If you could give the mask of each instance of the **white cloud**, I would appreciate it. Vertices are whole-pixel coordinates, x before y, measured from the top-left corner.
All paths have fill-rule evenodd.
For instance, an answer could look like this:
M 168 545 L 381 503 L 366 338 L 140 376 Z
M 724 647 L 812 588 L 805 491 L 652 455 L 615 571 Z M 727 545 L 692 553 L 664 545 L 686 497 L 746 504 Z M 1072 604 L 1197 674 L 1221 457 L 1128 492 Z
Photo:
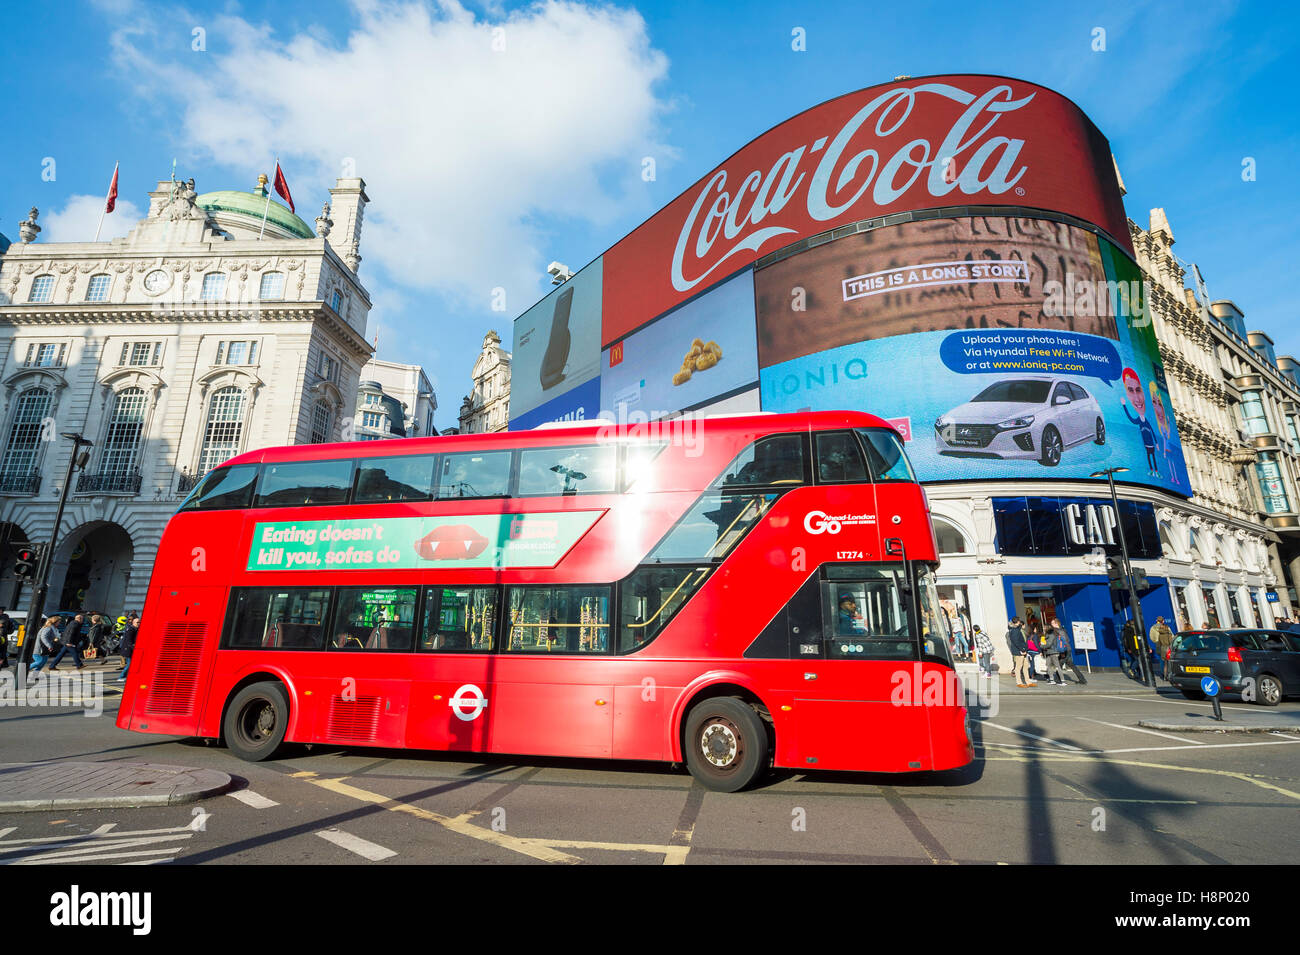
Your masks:
M 357 0 L 355 26 L 342 44 L 332 44 L 313 27 L 282 40 L 268 26 L 223 16 L 208 24 L 208 53 L 169 59 L 153 45 L 150 25 L 130 24 L 113 37 L 119 65 L 146 95 L 172 97 L 182 106 L 183 139 L 227 165 L 258 169 L 278 154 L 294 189 L 321 195 L 351 158 L 371 197 L 362 238 L 362 256 L 407 288 L 436 290 L 475 309 L 487 310 L 494 287 L 506 288 L 511 312 L 533 298 L 546 257 L 538 220 L 552 215 L 602 223 L 642 200 L 641 157 L 671 153 L 653 140 L 664 105 L 655 88 L 667 73 L 667 59 L 649 45 L 644 20 L 634 11 L 552 0 L 487 21 L 451 1 L 433 9 L 420 3 Z
M 99 218 L 105 207 L 105 195 L 72 195 L 60 211 L 43 211 L 38 221 L 43 230 L 40 236 L 41 242 L 89 242 L 94 239 Z M 105 215 L 99 241 L 125 236 L 145 214 L 132 203 L 119 197 L 114 212 Z

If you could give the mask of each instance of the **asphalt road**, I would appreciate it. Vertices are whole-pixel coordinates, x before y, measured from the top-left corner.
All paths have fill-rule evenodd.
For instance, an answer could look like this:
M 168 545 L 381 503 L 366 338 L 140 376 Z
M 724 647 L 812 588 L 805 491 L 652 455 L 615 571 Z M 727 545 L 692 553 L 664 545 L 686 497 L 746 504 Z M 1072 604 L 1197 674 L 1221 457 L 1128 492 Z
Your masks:
M 1046 692 L 1031 696 L 1003 695 L 997 716 L 974 722 L 978 760 L 960 773 L 912 776 L 779 772 L 754 791 L 730 795 L 705 792 L 683 771 L 660 764 L 485 757 L 481 759 L 406 751 L 299 748 L 275 763 L 245 764 L 215 745 L 128 733 L 115 728 L 116 696 L 98 717 L 86 718 L 80 709 L 0 708 L 5 762 L 60 759 L 135 760 L 219 769 L 241 778 L 239 790 L 192 806 L 0 815 L 0 862 L 399 864 L 420 863 L 1000 863 L 1169 864 L 1276 863 L 1300 861 L 1295 812 L 1300 806 L 1300 734 L 1173 734 L 1135 728 L 1137 720 L 1209 707 L 1177 697 L 1070 696 Z

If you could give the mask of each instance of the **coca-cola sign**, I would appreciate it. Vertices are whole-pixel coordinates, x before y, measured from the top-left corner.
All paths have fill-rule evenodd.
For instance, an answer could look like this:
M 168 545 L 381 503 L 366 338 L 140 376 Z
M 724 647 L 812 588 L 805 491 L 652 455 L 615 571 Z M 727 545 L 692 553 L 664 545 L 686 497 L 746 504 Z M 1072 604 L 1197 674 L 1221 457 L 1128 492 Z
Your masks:
M 605 254 L 602 341 L 607 344 L 772 251 L 848 222 L 917 209 L 964 205 L 1020 206 L 1066 212 L 1099 226 L 1130 250 L 1125 218 L 1106 141 L 1086 117 L 1060 94 L 1020 81 L 975 75 L 908 81 L 851 93 L 802 113 L 751 142 Z

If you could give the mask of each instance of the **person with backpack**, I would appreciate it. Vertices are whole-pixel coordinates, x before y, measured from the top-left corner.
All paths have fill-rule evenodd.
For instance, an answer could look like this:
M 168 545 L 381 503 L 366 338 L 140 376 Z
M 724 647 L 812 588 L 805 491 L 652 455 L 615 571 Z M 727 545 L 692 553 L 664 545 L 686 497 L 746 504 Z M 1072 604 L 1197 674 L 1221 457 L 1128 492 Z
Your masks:
M 1018 687 L 1025 688 L 1036 685 L 1028 671 L 1028 652 L 1027 643 L 1022 623 L 1019 617 L 1015 617 L 1010 621 L 1006 636 L 1006 641 L 1014 662 L 1014 671 Z
M 1168 683 L 1168 666 L 1167 657 L 1173 641 L 1174 634 L 1162 615 L 1157 617 L 1156 623 L 1150 629 L 1149 638 L 1155 649 L 1159 662 L 1161 675 Z M 1153 667 L 1153 675 L 1155 671 Z
M 1087 679 L 1074 661 L 1072 645 L 1067 632 L 1060 626 L 1059 622 L 1053 618 L 1050 624 L 1055 633 L 1059 649 L 1058 654 L 1058 665 L 1063 677 L 1068 670 L 1080 685 L 1087 684 Z

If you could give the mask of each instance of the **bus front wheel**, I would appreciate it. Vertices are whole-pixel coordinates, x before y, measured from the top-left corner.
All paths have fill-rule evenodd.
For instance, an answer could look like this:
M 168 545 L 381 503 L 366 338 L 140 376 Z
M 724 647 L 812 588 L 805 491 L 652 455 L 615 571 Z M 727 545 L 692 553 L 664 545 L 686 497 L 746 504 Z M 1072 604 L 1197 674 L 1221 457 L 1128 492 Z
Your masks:
M 768 737 L 762 720 L 752 706 L 735 697 L 720 697 L 702 701 L 689 712 L 686 723 L 685 742 L 686 761 L 691 774 L 707 789 L 720 792 L 736 792 L 750 785 L 766 770 L 769 757 Z
M 241 759 L 254 762 L 269 759 L 279 750 L 286 732 L 289 713 L 289 701 L 283 686 L 275 682 L 259 682 L 245 687 L 233 698 L 226 712 L 224 734 L 228 748 Z

